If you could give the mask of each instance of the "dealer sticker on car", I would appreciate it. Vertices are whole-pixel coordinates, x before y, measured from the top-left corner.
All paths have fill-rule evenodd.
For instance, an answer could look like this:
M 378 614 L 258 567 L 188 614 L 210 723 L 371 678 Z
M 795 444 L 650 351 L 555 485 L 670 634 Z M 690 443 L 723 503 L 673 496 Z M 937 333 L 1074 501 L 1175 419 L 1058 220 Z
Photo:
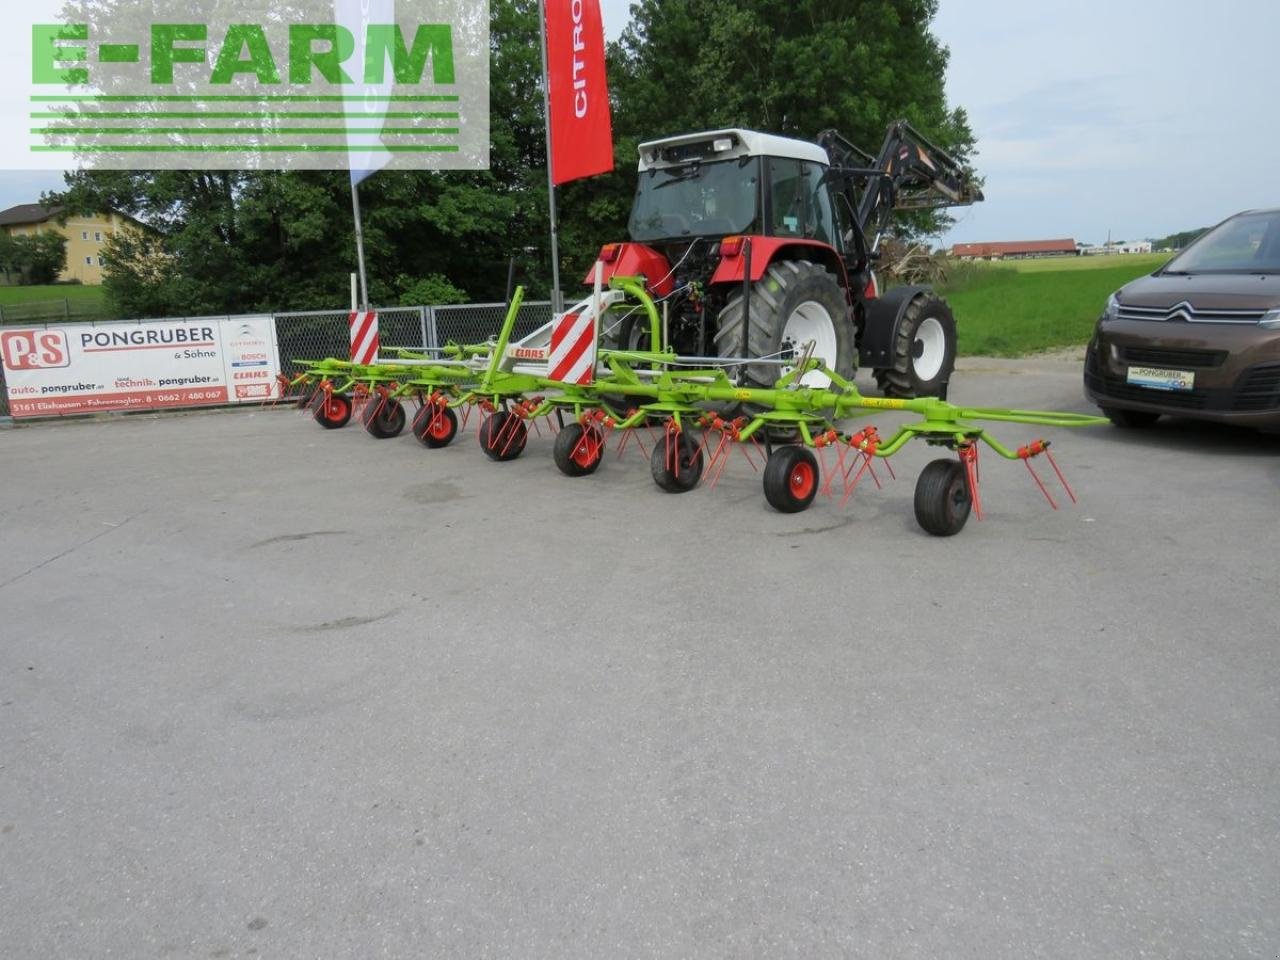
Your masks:
M 1134 385 L 1155 389 L 1170 391 L 1189 391 L 1193 389 L 1195 376 L 1194 372 L 1145 367 L 1128 367 L 1127 382 Z

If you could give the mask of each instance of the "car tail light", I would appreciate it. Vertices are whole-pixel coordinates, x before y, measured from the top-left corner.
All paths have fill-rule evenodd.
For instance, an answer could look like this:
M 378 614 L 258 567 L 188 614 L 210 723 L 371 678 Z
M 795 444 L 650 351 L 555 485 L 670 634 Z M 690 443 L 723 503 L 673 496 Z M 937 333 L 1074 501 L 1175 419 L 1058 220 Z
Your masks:
M 726 238 L 721 242 L 720 249 L 721 256 L 727 258 L 737 257 L 741 252 L 745 238 L 741 236 L 732 236 Z
M 606 263 L 611 263 L 617 260 L 622 244 L 607 244 L 600 250 L 599 260 Z
M 878 285 L 878 281 L 874 273 L 875 272 L 871 272 L 868 281 L 863 290 L 863 297 L 866 301 L 875 299 L 879 296 Z

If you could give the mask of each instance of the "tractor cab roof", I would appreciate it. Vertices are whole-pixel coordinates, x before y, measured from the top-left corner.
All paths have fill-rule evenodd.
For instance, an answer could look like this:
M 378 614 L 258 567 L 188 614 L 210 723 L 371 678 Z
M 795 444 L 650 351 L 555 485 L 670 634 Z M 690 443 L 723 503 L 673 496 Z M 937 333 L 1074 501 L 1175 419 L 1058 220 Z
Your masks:
M 685 165 L 694 161 L 709 162 L 759 156 L 765 156 L 797 159 L 825 165 L 830 163 L 827 153 L 822 147 L 810 142 L 742 129 L 726 129 L 694 133 L 642 143 L 639 147 L 639 171 Z

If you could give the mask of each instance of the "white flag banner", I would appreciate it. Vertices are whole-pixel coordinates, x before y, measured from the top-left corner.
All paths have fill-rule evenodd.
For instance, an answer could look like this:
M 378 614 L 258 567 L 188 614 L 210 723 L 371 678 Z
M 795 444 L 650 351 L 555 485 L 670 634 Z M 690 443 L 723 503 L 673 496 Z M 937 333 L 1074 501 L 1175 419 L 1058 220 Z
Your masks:
M 381 133 L 388 110 L 389 98 L 395 85 L 391 71 L 384 71 L 382 83 L 367 83 L 362 75 L 353 78 L 356 82 L 347 88 L 358 100 L 346 103 L 349 113 L 362 116 L 355 117 L 347 132 L 351 183 L 357 185 L 390 163 L 391 154 L 382 149 L 360 149 L 369 147 L 380 148 L 383 144 Z M 352 62 L 362 64 L 366 62 L 369 24 L 395 24 L 395 0 L 334 0 L 335 22 L 350 31 L 356 44 Z

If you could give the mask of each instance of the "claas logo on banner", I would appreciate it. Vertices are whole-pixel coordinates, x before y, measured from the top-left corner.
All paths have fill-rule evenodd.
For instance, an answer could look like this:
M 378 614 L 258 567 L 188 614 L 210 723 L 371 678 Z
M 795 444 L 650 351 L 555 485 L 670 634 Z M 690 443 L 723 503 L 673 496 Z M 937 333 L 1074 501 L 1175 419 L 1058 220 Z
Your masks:
M 5 368 L 15 371 L 66 367 L 71 364 L 66 337 L 60 330 L 40 331 L 19 331 L 0 334 L 0 353 Z

